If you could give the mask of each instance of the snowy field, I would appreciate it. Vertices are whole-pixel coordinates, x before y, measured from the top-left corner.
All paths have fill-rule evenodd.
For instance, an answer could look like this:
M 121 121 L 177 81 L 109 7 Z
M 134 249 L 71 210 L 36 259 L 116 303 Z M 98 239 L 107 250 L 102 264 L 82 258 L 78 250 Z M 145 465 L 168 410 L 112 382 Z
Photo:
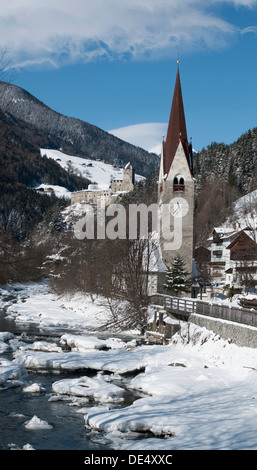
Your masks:
M 63 401 L 69 406 L 74 406 L 84 417 L 84 423 L 89 433 L 100 435 L 102 440 L 110 443 L 112 449 L 131 450 L 232 450 L 257 450 L 257 350 L 239 347 L 221 339 L 212 332 L 192 324 L 181 323 L 181 332 L 176 334 L 168 345 L 158 345 L 138 344 L 137 332 L 126 332 L 131 335 L 129 341 L 110 332 L 103 337 L 96 330 L 104 323 L 110 314 L 102 299 L 98 298 L 93 304 L 89 297 L 79 294 L 57 298 L 46 282 L 27 284 L 1 289 L 0 308 L 4 307 L 9 318 L 20 324 L 35 323 L 44 330 L 67 328 L 68 332 L 61 333 L 60 345 L 43 341 L 37 341 L 31 344 L 24 343 L 21 338 L 7 332 L 0 333 L 0 385 L 3 389 L 18 385 L 23 393 L 44 393 L 39 384 L 24 384 L 26 370 L 74 372 L 72 376 L 61 380 L 54 376 L 50 401 Z M 45 429 L 50 433 L 54 433 L 54 427 L 35 413 L 26 424 L 27 429 Z M 124 404 L 124 385 L 138 397 L 130 406 Z M 4 354 L 8 350 L 13 351 L 13 360 L 5 359 Z M 94 369 L 95 374 L 89 377 L 83 370 Z
M 48 149 L 41 149 L 41 156 L 46 156 L 56 161 L 61 167 L 67 171 L 71 171 L 77 175 L 89 179 L 92 183 L 96 183 L 100 189 L 108 189 L 112 179 L 123 179 L 123 169 L 115 167 L 113 165 L 97 160 L 88 159 L 80 157 L 68 155 L 60 151 Z M 71 199 L 71 192 L 65 188 L 60 186 L 42 184 L 36 187 L 38 189 L 42 188 L 51 195 L 51 189 L 57 197 L 63 197 L 67 199 Z M 134 179 L 137 181 L 144 179 L 144 177 L 136 174 Z

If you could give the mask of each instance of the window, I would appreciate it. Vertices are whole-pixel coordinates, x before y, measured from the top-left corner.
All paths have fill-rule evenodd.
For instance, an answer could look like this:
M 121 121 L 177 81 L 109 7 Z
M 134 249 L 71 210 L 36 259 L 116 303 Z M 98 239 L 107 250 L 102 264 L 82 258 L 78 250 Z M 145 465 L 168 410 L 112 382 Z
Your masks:
M 184 178 L 181 176 L 176 176 L 173 181 L 173 191 L 179 192 L 177 191 L 185 191 L 185 187 Z

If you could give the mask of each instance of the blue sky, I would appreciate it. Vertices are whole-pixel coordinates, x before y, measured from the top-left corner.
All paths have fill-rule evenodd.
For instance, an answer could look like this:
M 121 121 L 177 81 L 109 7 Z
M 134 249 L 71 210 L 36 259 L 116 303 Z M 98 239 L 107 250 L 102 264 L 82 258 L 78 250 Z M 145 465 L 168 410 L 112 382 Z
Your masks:
M 166 133 L 177 67 L 176 62 L 179 54 L 182 87 L 188 132 L 188 137 L 192 137 L 194 148 L 198 150 L 214 141 L 231 143 L 249 129 L 257 126 L 257 0 L 138 0 L 59 0 L 14 0 L 8 3 L 0 0 L 0 46 L 7 51 L 6 58 L 14 72 L 13 83 L 24 88 L 53 109 L 63 114 L 81 119 L 108 131 L 118 129 L 116 134 L 148 149 L 155 147 Z

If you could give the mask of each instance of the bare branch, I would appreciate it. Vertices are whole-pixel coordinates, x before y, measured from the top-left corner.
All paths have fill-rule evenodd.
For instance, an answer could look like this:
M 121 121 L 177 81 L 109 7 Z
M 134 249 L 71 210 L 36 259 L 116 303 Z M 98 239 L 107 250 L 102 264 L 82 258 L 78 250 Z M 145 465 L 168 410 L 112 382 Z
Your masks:
M 13 81 L 14 81 L 14 70 L 11 66 L 11 60 L 6 58 L 8 54 L 6 49 L 2 47 L 0 47 L 0 80 L 10 83 Z

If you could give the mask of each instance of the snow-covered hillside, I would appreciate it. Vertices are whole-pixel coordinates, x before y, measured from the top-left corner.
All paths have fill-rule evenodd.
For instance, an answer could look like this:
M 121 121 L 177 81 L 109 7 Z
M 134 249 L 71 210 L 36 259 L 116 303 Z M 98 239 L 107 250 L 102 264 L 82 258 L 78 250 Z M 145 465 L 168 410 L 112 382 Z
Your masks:
M 233 224 L 236 224 L 236 229 L 243 229 L 249 227 L 256 231 L 257 227 L 257 189 L 251 192 L 235 201 L 233 205 L 233 210 L 223 226 L 229 227 Z
M 41 156 L 45 155 L 49 158 L 54 159 L 61 167 L 67 171 L 71 171 L 76 174 L 84 177 L 90 180 L 92 183 L 96 183 L 100 188 L 105 189 L 109 188 L 110 183 L 112 179 L 123 179 L 123 169 L 115 167 L 111 165 L 98 160 L 93 160 L 69 155 L 57 150 L 45 149 L 41 149 Z M 40 185 L 37 189 L 41 188 L 47 191 L 53 190 L 57 196 L 69 198 L 71 197 L 71 193 L 65 188 L 61 188 L 60 186 Z M 144 178 L 139 175 L 135 175 L 135 180 L 138 181 Z

